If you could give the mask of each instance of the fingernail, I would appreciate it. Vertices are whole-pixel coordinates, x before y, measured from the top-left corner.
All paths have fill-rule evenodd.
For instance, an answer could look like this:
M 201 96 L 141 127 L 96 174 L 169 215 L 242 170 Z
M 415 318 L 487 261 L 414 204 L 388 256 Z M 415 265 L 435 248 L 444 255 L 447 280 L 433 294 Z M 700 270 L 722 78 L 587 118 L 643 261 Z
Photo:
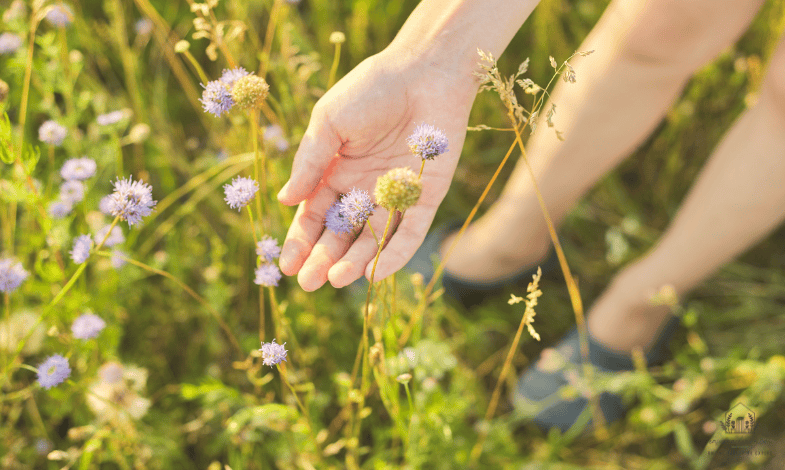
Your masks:
M 277 195 L 277 199 L 281 200 L 282 199 L 284 198 L 289 186 L 289 182 L 287 181 L 285 185 L 282 188 Z

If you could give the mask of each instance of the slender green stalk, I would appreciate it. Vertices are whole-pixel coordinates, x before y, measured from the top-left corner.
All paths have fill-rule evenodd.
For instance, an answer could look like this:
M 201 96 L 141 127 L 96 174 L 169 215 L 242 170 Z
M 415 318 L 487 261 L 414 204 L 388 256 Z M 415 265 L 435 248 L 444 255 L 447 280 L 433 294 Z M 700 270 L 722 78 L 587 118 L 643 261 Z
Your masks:
M 341 43 L 337 42 L 335 45 L 335 51 L 333 60 L 329 75 L 327 89 L 332 87 L 336 80 L 337 70 L 339 65 L 341 54 Z
M 255 244 L 257 244 L 259 240 L 258 235 L 257 237 L 256 227 L 254 222 L 253 215 L 252 211 L 249 205 L 246 205 L 247 213 L 249 217 L 250 224 L 252 229 L 252 233 Z
M 198 75 L 202 83 L 206 84 L 210 81 L 208 77 L 199 63 L 195 58 L 188 49 L 182 52 L 182 53 L 188 60 Z
M 269 19 L 265 35 L 265 41 L 263 47 L 262 60 L 259 71 L 259 76 L 263 78 L 266 77 L 269 66 L 272 44 L 274 39 L 274 35 L 277 25 L 281 8 L 281 0 L 274 0 Z
M 263 286 L 259 286 L 259 336 L 260 342 L 264 342 L 265 334 L 265 306 Z M 248 214 L 255 245 L 258 244 L 258 240 L 252 211 L 249 205 L 246 205 L 246 210 Z M 257 268 L 260 262 L 260 258 L 257 258 Z
M 258 109 L 255 108 L 249 111 L 252 129 L 251 130 L 253 144 L 254 162 L 254 175 L 256 180 L 261 186 L 260 191 L 257 191 L 256 196 L 256 204 L 258 217 L 259 217 L 261 223 L 262 217 L 262 195 L 267 196 L 267 189 L 264 156 L 263 152 L 260 152 L 258 138 Z M 263 228 L 261 233 L 264 233 Z
M 418 176 L 418 179 L 421 179 L 423 173 L 424 167 L 426 160 L 427 159 L 422 159 L 422 161 Z

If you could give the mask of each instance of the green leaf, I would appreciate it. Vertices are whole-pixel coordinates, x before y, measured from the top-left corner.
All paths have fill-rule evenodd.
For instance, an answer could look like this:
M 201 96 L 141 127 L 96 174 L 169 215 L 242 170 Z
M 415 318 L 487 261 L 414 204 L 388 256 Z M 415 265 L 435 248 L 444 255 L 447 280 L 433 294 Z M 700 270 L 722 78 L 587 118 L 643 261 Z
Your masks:
M 40 150 L 38 146 L 28 145 L 26 148 L 22 158 L 24 166 L 25 171 L 27 175 L 31 175 L 37 164 L 40 159 Z

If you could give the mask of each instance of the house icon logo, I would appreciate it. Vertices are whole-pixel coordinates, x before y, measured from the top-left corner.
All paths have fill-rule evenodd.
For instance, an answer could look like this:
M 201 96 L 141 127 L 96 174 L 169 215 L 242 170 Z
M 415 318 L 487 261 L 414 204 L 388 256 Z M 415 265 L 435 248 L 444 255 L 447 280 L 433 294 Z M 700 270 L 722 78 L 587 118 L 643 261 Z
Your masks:
M 731 408 L 725 415 L 725 419 L 722 425 L 726 433 L 731 434 L 748 434 L 753 431 L 755 422 L 755 413 L 742 403 L 738 403 Z

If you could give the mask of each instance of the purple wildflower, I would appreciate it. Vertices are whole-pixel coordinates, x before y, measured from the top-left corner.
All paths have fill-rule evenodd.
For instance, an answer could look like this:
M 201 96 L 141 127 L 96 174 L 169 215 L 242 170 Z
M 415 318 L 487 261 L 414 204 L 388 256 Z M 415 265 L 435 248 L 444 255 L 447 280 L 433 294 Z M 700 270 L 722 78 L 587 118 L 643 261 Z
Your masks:
M 96 162 L 92 159 L 85 157 L 80 158 L 68 159 L 63 165 L 60 172 L 61 175 L 64 180 L 74 180 L 83 181 L 95 175 L 97 167 Z
M 284 347 L 286 343 L 281 344 L 277 344 L 274 339 L 269 343 L 263 343 L 261 348 L 263 363 L 264 365 L 273 366 L 287 360 L 287 351 Z
M 150 34 L 153 29 L 153 25 L 152 21 L 147 18 L 142 18 L 137 20 L 134 27 L 136 35 L 145 36 Z
M 243 77 L 250 74 L 242 67 L 238 67 L 233 69 L 224 69 L 222 75 L 220 79 L 226 86 L 231 88 L 233 86 L 234 82 Z
M 0 35 L 0 54 L 11 54 L 15 52 L 22 44 L 22 40 L 18 35 L 11 33 L 7 32 Z
M 0 259 L 0 292 L 6 293 L 10 293 L 17 289 L 21 284 L 29 275 L 29 274 L 23 267 L 21 263 L 17 262 L 10 258 L 6 258 L 4 259 Z
M 52 218 L 57 219 L 61 219 L 67 216 L 72 210 L 73 206 L 70 202 L 62 201 L 55 201 L 50 204 L 48 208 L 48 212 Z
M 125 257 L 127 257 L 126 253 L 122 251 L 118 250 L 113 250 L 111 253 L 111 264 L 114 269 L 119 269 L 126 264 Z
M 111 233 L 110 233 L 103 246 L 107 247 L 111 247 L 120 244 L 122 244 L 125 240 L 121 227 L 116 225 L 112 229 Z M 100 243 L 109 232 L 111 225 L 107 225 L 101 229 L 96 233 L 96 241 Z
M 255 271 L 255 276 L 254 283 L 261 286 L 272 287 L 277 287 L 278 283 L 282 276 L 280 269 L 275 265 L 266 263 L 259 266 Z
M 129 112 L 126 110 L 118 110 L 96 116 L 96 123 L 102 126 L 107 126 L 118 123 L 129 115 Z
M 39 140 L 50 145 L 57 146 L 61 145 L 67 135 L 67 129 L 56 122 L 52 120 L 47 120 L 39 127 Z
M 69 203 L 73 205 L 83 200 L 85 191 L 83 183 L 75 180 L 70 180 L 63 183 L 60 188 L 60 199 L 64 202 Z
M 353 227 L 351 223 L 341 212 L 341 206 L 340 202 L 335 202 L 327 211 L 325 215 L 325 226 L 330 230 L 337 234 L 344 234 L 352 232 Z
M 40 384 L 42 388 L 48 389 L 65 381 L 71 375 L 71 370 L 67 359 L 59 354 L 55 354 L 47 358 L 44 362 L 39 365 L 37 372 L 39 385 Z
M 104 329 L 106 325 L 105 321 L 97 315 L 86 313 L 76 318 L 72 324 L 71 330 L 74 338 L 86 340 L 96 337 Z
M 224 113 L 228 113 L 234 103 L 231 95 L 226 85 L 220 80 L 209 81 L 206 86 L 202 85 L 205 89 L 200 100 L 203 105 L 204 111 L 219 117 Z
M 226 194 L 225 200 L 231 208 L 240 210 L 240 209 L 248 204 L 254 197 L 259 188 L 258 183 L 253 179 L 245 177 L 238 177 L 230 184 L 224 185 L 225 194 Z
M 114 183 L 115 191 L 111 194 L 111 198 L 108 204 L 108 208 L 112 216 L 119 216 L 131 226 L 140 222 L 142 218 L 148 216 L 157 202 L 152 199 L 152 187 L 141 181 L 133 181 L 130 176 L 128 179 L 119 179 Z
M 268 263 L 272 262 L 274 258 L 279 258 L 282 249 L 278 245 L 278 241 L 268 235 L 264 235 L 258 243 L 257 241 L 256 250 L 256 254 L 261 257 L 265 259 Z
M 105 195 L 99 202 L 99 210 L 103 213 L 107 215 L 112 215 L 111 205 L 112 195 Z
M 350 191 L 342 196 L 340 201 L 341 207 L 341 214 L 351 223 L 354 228 L 360 228 L 372 214 L 374 209 L 374 205 L 368 192 L 357 188 L 352 188 Z
M 84 263 L 89 257 L 91 248 L 93 243 L 91 235 L 88 234 L 77 237 L 70 252 L 71 258 L 75 263 L 80 264 Z
M 70 7 L 61 3 L 62 4 L 55 5 L 48 11 L 45 17 L 50 24 L 57 27 L 66 27 L 71 24 L 73 17 L 73 13 Z
M 416 127 L 413 133 L 407 139 L 407 143 L 412 153 L 424 160 L 431 160 L 440 155 L 448 151 L 448 139 L 443 131 L 428 124 L 422 123 Z

